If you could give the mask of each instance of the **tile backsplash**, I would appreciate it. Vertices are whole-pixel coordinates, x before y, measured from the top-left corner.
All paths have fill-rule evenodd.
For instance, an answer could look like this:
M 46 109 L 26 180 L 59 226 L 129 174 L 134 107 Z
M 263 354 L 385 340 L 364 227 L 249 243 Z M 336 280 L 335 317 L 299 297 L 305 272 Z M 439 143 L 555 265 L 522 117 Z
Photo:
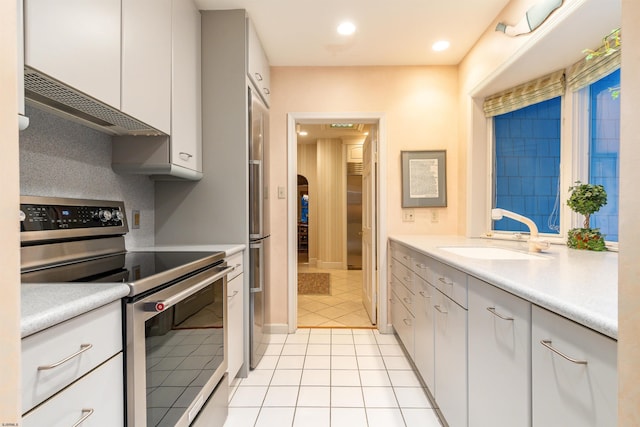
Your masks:
M 22 195 L 30 195 L 115 200 L 124 200 L 130 231 L 125 237 L 126 247 L 130 249 L 135 247 L 152 246 L 154 242 L 154 183 L 147 176 L 137 175 L 117 175 L 111 168 L 111 136 L 47 112 L 28 106 L 26 111 L 31 123 L 26 130 L 20 132 L 20 190 Z M 140 211 L 141 220 L 140 229 L 131 229 L 131 218 L 133 209 Z

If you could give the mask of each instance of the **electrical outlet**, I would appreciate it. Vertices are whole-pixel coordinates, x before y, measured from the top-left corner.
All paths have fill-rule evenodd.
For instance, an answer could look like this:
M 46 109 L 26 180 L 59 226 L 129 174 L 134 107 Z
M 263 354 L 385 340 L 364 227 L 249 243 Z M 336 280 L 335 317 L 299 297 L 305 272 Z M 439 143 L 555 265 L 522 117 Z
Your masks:
M 404 209 L 403 212 L 403 222 L 413 222 L 415 221 L 414 210 L 412 209 Z
M 433 223 L 437 223 L 439 220 L 439 214 L 438 210 L 431 210 L 431 222 Z
M 132 229 L 139 229 L 140 227 L 140 211 L 138 210 L 132 210 Z

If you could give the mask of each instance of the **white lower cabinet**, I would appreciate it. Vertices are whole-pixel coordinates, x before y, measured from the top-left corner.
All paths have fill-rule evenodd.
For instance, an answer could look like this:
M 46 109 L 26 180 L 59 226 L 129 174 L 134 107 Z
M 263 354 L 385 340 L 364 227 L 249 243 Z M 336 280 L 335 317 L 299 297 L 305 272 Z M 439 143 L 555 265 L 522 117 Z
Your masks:
M 595 426 L 602 427 L 617 426 L 617 345 L 616 341 L 539 307 L 533 305 L 532 314 L 532 418 L 534 427 Z
M 66 427 L 80 425 L 84 427 L 101 427 L 105 426 L 116 427 L 124 425 L 123 372 L 122 352 L 118 354 L 92 372 L 85 376 L 23 416 L 22 421 L 22 427 Z
M 228 264 L 236 268 L 228 275 L 227 290 L 227 325 L 228 329 L 227 336 L 227 371 L 229 375 L 229 381 L 232 381 L 237 375 L 244 362 L 244 288 L 243 284 L 244 280 L 243 270 L 242 251 L 226 259 Z
M 392 324 L 395 330 L 408 353 L 413 356 L 414 352 L 414 317 L 402 303 L 400 298 L 396 293 L 392 291 L 390 300 L 391 318 Z
M 450 427 L 458 427 L 467 426 L 467 310 L 462 307 L 438 291 L 434 291 L 435 345 L 435 400 L 447 421 Z
M 510 427 L 519 426 L 526 427 L 531 425 L 531 356 L 531 303 L 521 299 L 473 277 L 468 278 L 469 317 L 469 335 L 468 339 L 469 363 L 469 427 Z

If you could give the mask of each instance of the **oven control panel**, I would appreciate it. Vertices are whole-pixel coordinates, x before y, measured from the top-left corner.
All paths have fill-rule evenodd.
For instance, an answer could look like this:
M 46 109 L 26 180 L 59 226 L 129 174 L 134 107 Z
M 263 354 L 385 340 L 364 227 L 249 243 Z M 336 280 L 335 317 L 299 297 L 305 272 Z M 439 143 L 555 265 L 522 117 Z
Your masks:
M 86 201 L 66 199 L 41 198 L 24 196 L 20 205 L 20 218 L 21 232 L 31 232 L 61 230 L 97 229 L 121 228 L 126 226 L 123 202 L 114 202 Z

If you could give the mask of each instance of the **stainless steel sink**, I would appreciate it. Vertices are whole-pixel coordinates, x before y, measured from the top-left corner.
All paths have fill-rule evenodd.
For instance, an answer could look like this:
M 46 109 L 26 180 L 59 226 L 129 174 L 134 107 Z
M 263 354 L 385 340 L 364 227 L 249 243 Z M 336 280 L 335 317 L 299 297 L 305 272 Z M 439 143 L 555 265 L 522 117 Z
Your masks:
M 439 249 L 461 256 L 474 259 L 493 260 L 545 260 L 546 258 L 541 256 L 509 249 L 492 247 L 439 247 Z

